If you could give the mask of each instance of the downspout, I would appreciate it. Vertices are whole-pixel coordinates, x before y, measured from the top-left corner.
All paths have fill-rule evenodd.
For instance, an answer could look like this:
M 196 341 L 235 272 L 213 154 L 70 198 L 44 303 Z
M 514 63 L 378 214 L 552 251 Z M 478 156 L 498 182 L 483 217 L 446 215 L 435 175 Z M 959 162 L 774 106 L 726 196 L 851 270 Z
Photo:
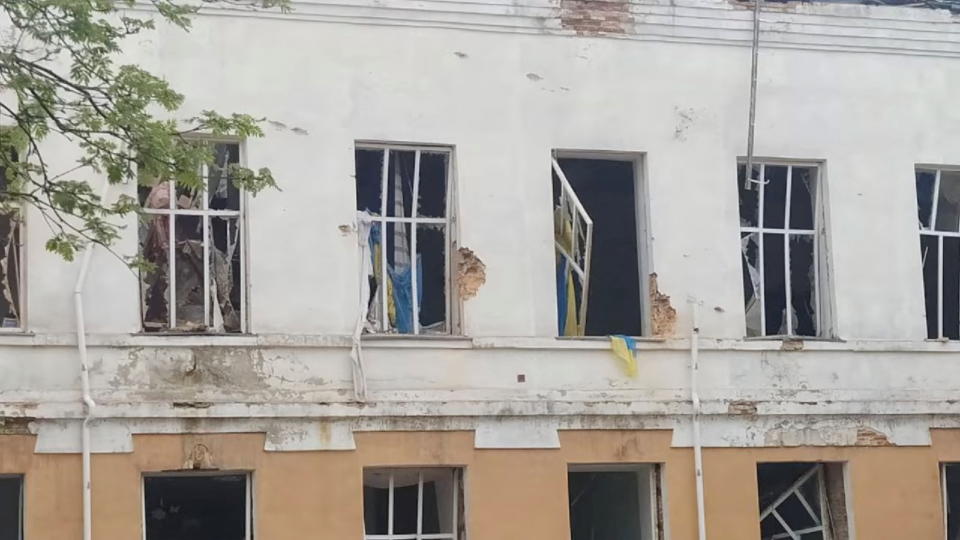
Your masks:
M 698 389 L 699 355 L 699 301 L 692 300 L 692 327 L 690 339 L 690 377 L 692 412 L 692 432 L 695 467 L 696 493 L 698 528 L 698 540 L 706 540 L 707 536 L 706 531 L 703 474 L 700 416 L 701 412 L 701 404 Z
M 754 146 L 757 91 L 758 69 L 759 35 L 760 24 L 759 24 L 760 4 L 762 0 L 754 0 L 753 21 L 752 49 L 751 77 L 748 128 L 747 153 L 744 188 L 749 190 L 751 187 L 751 183 L 762 183 L 762 179 L 753 179 Z
M 92 485 L 91 474 L 90 423 L 93 418 L 96 404 L 91 395 L 86 340 L 85 321 L 83 303 L 83 290 L 95 245 L 92 241 L 86 246 L 73 293 L 76 324 L 77 341 L 80 363 L 80 369 L 82 396 L 84 415 L 81 432 L 82 472 L 82 504 L 83 540 L 92 540 Z M 104 200 L 110 183 L 105 180 L 100 195 L 100 201 Z

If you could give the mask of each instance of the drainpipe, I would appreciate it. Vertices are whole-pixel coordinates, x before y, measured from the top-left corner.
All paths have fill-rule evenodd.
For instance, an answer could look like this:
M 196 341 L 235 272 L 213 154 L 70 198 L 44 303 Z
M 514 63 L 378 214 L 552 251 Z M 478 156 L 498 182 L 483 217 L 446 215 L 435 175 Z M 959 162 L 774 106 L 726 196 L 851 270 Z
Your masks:
M 91 395 L 86 340 L 85 321 L 83 303 L 83 291 L 95 244 L 91 242 L 86 247 L 82 258 L 81 265 L 73 292 L 76 324 L 77 341 L 80 363 L 81 386 L 84 415 L 81 432 L 82 470 L 82 500 L 83 540 L 92 540 L 92 496 L 90 430 L 89 424 L 93 418 L 96 404 Z M 100 193 L 100 201 L 104 200 L 110 183 L 106 179 Z
M 690 378 L 692 410 L 692 431 L 695 466 L 696 493 L 698 528 L 698 540 L 706 540 L 705 510 L 704 495 L 700 416 L 701 410 L 701 404 L 698 390 L 699 352 L 699 301 L 692 300 L 692 316 L 693 320 L 690 341 L 690 355 L 691 365 Z
M 752 183 L 762 183 L 763 179 L 753 179 L 753 172 L 755 127 L 757 92 L 758 66 L 759 36 L 759 22 L 760 6 L 761 0 L 754 0 L 753 21 L 752 46 L 751 78 L 750 93 L 747 149 L 747 157 L 745 173 L 745 189 L 750 189 Z

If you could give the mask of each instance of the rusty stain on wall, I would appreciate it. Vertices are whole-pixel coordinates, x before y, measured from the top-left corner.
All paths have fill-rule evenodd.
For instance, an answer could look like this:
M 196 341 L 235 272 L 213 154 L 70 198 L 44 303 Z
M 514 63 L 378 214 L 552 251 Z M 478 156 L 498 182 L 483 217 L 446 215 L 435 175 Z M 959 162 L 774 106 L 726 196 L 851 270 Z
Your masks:
M 629 5 L 627 1 L 583 0 L 561 0 L 560 20 L 562 28 L 573 30 L 579 35 L 622 34 L 626 34 L 629 27 L 633 22 L 633 17 L 629 9 Z
M 857 429 L 856 446 L 894 446 L 886 434 L 868 427 L 862 427 Z
M 677 312 L 670 303 L 670 296 L 661 293 L 658 288 L 658 279 L 656 273 L 651 273 L 649 277 L 649 290 L 651 310 L 651 326 L 653 335 L 659 337 L 669 336 L 673 334 L 676 323 Z
M 465 247 L 460 247 L 457 251 L 457 275 L 456 279 L 459 293 L 461 300 L 466 300 L 475 296 L 480 287 L 484 284 L 486 279 L 485 272 L 485 265 L 476 255 L 473 251 Z

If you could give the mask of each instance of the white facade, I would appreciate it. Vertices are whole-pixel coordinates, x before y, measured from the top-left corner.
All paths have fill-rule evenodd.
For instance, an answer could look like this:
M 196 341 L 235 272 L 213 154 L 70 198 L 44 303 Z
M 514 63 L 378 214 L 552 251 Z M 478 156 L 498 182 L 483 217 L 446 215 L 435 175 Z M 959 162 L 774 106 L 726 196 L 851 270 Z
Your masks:
M 752 14 L 747 7 L 723 0 L 631 3 L 614 17 L 617 28 L 601 35 L 577 27 L 573 2 L 362 1 L 334 4 L 314 0 L 295 2 L 291 14 L 211 10 L 196 18 L 189 34 L 166 27 L 128 46 L 130 59 L 165 77 L 187 97 L 183 118 L 205 109 L 267 117 L 265 138 L 244 141 L 245 163 L 270 167 L 282 188 L 246 200 L 248 335 L 141 335 L 138 278 L 112 255 L 97 249 L 83 293 L 94 400 L 98 402 L 94 450 L 128 451 L 131 432 L 268 431 L 273 450 L 351 447 L 350 430 L 477 428 L 477 447 L 551 446 L 560 427 L 676 427 L 674 445 L 690 445 L 685 420 L 691 411 L 689 356 L 693 303 L 698 303 L 705 446 L 856 444 L 858 435 L 872 430 L 896 445 L 929 444 L 929 426 L 957 426 L 958 343 L 926 340 L 914 173 L 916 165 L 959 165 L 960 19 L 944 11 L 859 5 L 771 4 L 761 14 L 756 156 L 821 163 L 833 340 L 746 340 L 735 164 L 746 152 Z M 485 263 L 485 283 L 462 306 L 462 337 L 363 338 L 368 403 L 354 401 L 350 351 L 361 280 L 355 224 L 354 148 L 357 141 L 435 144 L 453 147 L 457 246 L 468 247 Z M 626 376 L 605 339 L 558 339 L 550 159 L 554 149 L 642 155 L 649 254 L 645 264 L 678 313 L 673 335 L 639 341 L 637 377 Z M 44 251 L 45 228 L 36 213 L 28 210 L 25 252 L 25 332 L 0 333 L 0 413 L 33 418 L 40 451 L 78 451 L 82 410 L 73 293 L 79 267 Z M 116 250 L 129 254 L 137 249 L 135 217 Z M 50 143 L 67 167 L 73 150 Z M 223 421 L 186 422 L 189 417 L 224 417 Z

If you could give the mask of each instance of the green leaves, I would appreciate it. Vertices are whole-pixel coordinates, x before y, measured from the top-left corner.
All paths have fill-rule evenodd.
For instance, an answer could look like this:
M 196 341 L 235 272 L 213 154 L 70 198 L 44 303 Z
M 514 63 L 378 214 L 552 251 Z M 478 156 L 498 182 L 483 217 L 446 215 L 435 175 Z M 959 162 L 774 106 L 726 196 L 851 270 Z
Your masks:
M 246 114 L 203 111 L 199 116 L 180 122 L 173 119 L 185 99 L 166 82 L 137 65 L 118 63 L 122 46 L 129 37 L 154 29 L 153 14 L 129 11 L 135 0 L 0 0 L 0 16 L 9 19 L 13 38 L 0 43 L 0 87 L 6 88 L 17 100 L 0 102 L 4 128 L 0 132 L 0 169 L 5 170 L 5 182 L 0 183 L 0 209 L 27 203 L 38 208 L 53 231 L 46 248 L 69 260 L 89 241 L 109 246 L 119 237 L 119 218 L 137 210 L 136 200 L 125 196 L 107 205 L 91 189 L 105 177 L 110 184 L 131 180 L 156 182 L 159 178 L 193 189 L 201 188 L 200 165 L 213 163 L 212 149 L 197 136 L 240 139 L 264 136 L 258 119 Z M 274 8 L 289 10 L 288 0 L 173 0 L 150 0 L 163 19 L 187 31 L 191 17 L 204 5 L 217 3 L 253 9 Z M 54 134 L 79 148 L 81 156 L 73 168 L 52 171 L 43 142 Z M 236 185 L 253 193 L 277 186 L 270 170 L 231 166 L 231 174 Z

